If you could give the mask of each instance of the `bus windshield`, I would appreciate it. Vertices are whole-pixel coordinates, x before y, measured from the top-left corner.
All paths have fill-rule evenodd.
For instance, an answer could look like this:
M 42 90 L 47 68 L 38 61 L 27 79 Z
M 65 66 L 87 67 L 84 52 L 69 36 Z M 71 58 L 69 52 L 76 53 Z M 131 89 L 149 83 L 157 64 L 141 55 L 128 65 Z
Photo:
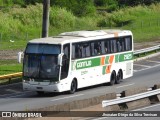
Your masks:
M 59 72 L 58 58 L 58 54 L 60 54 L 60 46 L 56 45 L 40 45 L 36 44 L 38 45 L 33 44 L 35 45 L 29 45 L 27 46 L 24 58 L 24 67 L 23 71 L 24 77 L 32 78 L 43 79 L 51 79 L 58 80 Z

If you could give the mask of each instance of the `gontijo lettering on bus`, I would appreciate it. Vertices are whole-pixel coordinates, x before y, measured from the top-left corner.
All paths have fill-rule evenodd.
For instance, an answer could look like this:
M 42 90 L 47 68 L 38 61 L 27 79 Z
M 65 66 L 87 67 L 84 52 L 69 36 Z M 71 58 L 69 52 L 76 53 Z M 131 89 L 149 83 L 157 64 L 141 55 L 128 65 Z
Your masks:
M 89 61 L 85 61 L 79 62 L 77 64 L 77 68 L 86 67 L 90 67 L 92 65 L 92 61 L 90 59 Z

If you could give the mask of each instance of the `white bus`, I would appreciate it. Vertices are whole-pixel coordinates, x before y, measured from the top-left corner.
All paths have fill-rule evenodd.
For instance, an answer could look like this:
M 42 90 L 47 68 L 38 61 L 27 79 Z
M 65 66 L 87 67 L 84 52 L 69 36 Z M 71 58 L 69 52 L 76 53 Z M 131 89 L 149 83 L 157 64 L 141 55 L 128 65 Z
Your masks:
M 61 33 L 60 35 L 52 37 L 35 39 L 28 42 L 24 55 L 23 68 L 23 90 L 37 91 L 38 94 L 42 94 L 44 92 L 59 92 L 68 91 L 73 94 L 77 89 L 89 86 L 105 83 L 110 83 L 110 85 L 119 84 L 121 79 L 124 79 L 133 76 L 133 39 L 132 32 L 128 30 L 96 30 L 94 31 L 78 31 Z

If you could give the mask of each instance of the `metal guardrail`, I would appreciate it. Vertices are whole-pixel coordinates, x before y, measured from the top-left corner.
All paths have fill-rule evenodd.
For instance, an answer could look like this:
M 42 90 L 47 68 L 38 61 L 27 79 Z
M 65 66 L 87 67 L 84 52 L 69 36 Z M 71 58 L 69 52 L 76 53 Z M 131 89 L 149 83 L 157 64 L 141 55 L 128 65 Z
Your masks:
M 156 46 L 146 48 L 134 51 L 134 55 L 137 55 L 149 52 L 160 50 L 160 45 L 156 45 Z
M 16 73 L 5 75 L 0 76 L 0 80 L 3 80 L 8 79 L 10 84 L 11 79 L 14 78 L 21 77 L 22 76 L 22 72 L 17 72 L 19 73 Z
M 112 105 L 123 103 L 132 101 L 137 100 L 144 98 L 148 98 L 147 97 L 160 94 L 160 89 L 155 89 L 157 90 L 154 90 L 142 93 L 134 95 L 121 98 L 119 98 L 111 100 L 106 100 L 102 101 L 102 107 L 106 107 Z

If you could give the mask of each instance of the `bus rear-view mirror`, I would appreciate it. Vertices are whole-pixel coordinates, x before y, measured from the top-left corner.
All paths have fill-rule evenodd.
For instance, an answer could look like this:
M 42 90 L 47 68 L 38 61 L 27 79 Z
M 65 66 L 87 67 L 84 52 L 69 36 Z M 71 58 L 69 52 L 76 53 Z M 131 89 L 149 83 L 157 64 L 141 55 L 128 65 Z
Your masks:
M 62 60 L 64 53 L 62 53 L 58 55 L 58 65 L 62 66 Z

